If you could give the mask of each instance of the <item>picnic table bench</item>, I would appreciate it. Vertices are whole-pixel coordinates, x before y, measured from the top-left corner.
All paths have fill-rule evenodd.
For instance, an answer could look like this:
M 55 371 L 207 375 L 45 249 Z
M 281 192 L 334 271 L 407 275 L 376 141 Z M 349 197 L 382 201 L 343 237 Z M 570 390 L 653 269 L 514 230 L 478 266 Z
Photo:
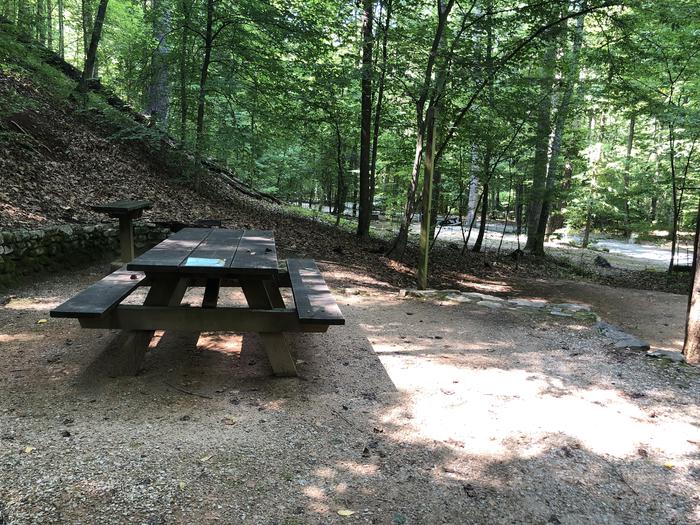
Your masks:
M 123 349 L 129 372 L 138 372 L 154 330 L 258 332 L 276 376 L 296 376 L 295 364 L 283 333 L 288 332 L 325 332 L 332 325 L 344 325 L 344 318 L 315 262 L 310 259 L 287 259 L 286 270 L 279 269 L 273 232 L 264 230 L 242 230 L 185 228 L 154 247 L 120 269 L 87 288 L 51 311 L 50 316 L 77 318 L 83 328 L 122 329 L 125 333 Z M 221 286 L 236 286 L 242 288 L 248 307 L 224 307 L 217 305 Z M 204 286 L 204 294 L 201 307 L 180 306 L 187 287 Z M 122 304 L 125 298 L 141 286 L 148 286 L 149 290 L 142 304 Z M 294 303 L 294 308 L 287 307 L 280 291 L 280 287 L 291 287 Z

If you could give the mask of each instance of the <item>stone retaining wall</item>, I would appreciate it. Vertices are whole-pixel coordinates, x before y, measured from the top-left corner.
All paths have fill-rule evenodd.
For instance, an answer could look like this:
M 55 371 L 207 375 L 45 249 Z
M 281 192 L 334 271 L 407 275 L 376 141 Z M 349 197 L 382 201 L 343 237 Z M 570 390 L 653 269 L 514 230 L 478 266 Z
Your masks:
M 118 227 L 117 223 L 101 223 L 93 225 L 67 225 L 55 226 L 34 230 L 20 230 L 0 231 L 0 289 L 9 287 L 23 276 L 34 273 L 39 273 L 81 266 L 85 264 L 118 256 L 119 250 Z M 151 223 L 134 222 L 136 252 L 142 251 L 156 244 L 168 236 L 169 230 Z

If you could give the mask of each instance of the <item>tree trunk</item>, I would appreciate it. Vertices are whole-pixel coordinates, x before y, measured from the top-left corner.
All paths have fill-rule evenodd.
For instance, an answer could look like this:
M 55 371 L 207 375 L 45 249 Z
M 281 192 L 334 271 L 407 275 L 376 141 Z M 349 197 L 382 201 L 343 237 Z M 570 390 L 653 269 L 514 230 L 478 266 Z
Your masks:
M 473 221 L 478 203 L 478 165 L 477 167 L 478 159 L 478 154 L 476 145 L 473 143 L 471 152 L 470 169 L 470 179 L 467 203 L 467 211 L 466 222 L 470 223 Z
M 342 137 L 339 124 L 336 119 L 334 123 L 336 138 L 336 151 L 337 173 L 337 187 L 335 204 L 336 220 L 335 225 L 338 226 L 345 207 L 345 197 L 346 193 L 344 173 L 344 167 L 345 161 L 343 153 L 343 148 Z
M 170 30 L 170 14 L 169 7 L 163 4 L 161 0 L 152 0 L 152 9 L 154 13 L 153 28 L 153 34 L 158 44 L 153 52 L 151 60 L 151 81 L 149 86 L 146 113 L 151 116 L 151 124 L 166 131 L 170 99 L 170 90 L 168 64 L 169 48 L 167 44 L 166 37 Z
M 700 272 L 697 271 L 698 261 L 700 261 L 700 205 L 699 203 L 698 216 L 696 220 L 696 228 L 694 246 L 694 253 L 691 284 L 692 282 L 692 287 L 689 295 L 686 320 L 685 338 L 683 348 L 683 353 L 688 363 L 695 364 L 700 364 Z
M 630 186 L 630 174 L 632 154 L 635 129 L 635 121 L 636 115 L 632 114 L 630 118 L 625 161 L 623 184 L 624 182 L 625 213 L 624 234 L 626 238 L 630 239 L 631 233 L 630 206 L 629 194 Z
M 680 211 L 680 205 L 678 195 L 678 188 L 675 164 L 675 140 L 674 125 L 670 122 L 668 135 L 669 145 L 670 166 L 672 189 L 672 219 L 671 238 L 672 242 L 671 247 L 671 256 L 668 271 L 673 271 L 675 263 L 675 255 L 677 240 L 677 233 Z
M 188 51 L 189 31 L 188 27 L 190 22 L 190 17 L 189 0 L 182 0 L 181 6 L 183 19 L 180 54 L 179 58 L 180 80 L 180 139 L 183 145 L 186 141 L 188 109 L 188 94 L 187 90 L 189 73 L 187 58 Z
M 410 181 L 407 192 L 407 197 L 399 231 L 387 255 L 398 258 L 402 258 L 407 245 L 409 230 L 414 211 L 415 199 L 423 153 L 423 144 L 425 129 L 425 120 L 424 115 L 430 94 L 434 68 L 438 53 L 445 31 L 449 14 L 456 0 L 448 0 L 445 5 L 442 0 L 438 0 L 438 22 L 433 40 L 419 97 L 416 103 L 416 120 L 417 128 L 416 145 Z M 432 107 L 432 103 L 428 105 L 428 111 Z
M 559 160 L 561 151 L 562 139 L 566 125 L 569 110 L 579 73 L 579 60 L 584 34 L 584 14 L 576 18 L 576 26 L 572 45 L 571 62 L 565 76 L 565 86 L 563 95 L 556 113 L 555 128 L 551 143 L 549 162 L 547 168 L 544 196 L 536 233 L 532 250 L 534 254 L 544 255 L 544 242 L 558 175 L 559 171 Z M 583 1 L 581 8 L 585 10 L 587 2 Z M 528 244 L 529 242 L 530 231 L 528 231 Z
M 49 50 L 53 50 L 53 12 L 52 14 L 53 9 L 52 0 L 46 0 L 46 20 L 47 46 Z
M 373 126 L 372 149 L 371 153 L 370 176 L 370 203 L 373 208 L 376 185 L 376 171 L 378 144 L 384 90 L 388 55 L 387 51 L 388 33 L 391 19 L 392 5 L 392 0 L 386 0 L 386 12 L 382 36 L 382 59 L 380 67 L 380 74 L 378 84 L 377 100 L 376 102 Z
M 481 204 L 480 224 L 478 234 L 474 245 L 472 248 L 472 252 L 479 253 L 481 249 L 485 233 L 486 223 L 487 225 L 488 204 L 489 184 L 487 181 L 484 185 Z
M 542 54 L 541 60 L 540 83 L 537 125 L 535 141 L 535 153 L 533 166 L 532 187 L 530 193 L 530 200 L 528 214 L 526 250 L 538 255 L 542 253 L 537 237 L 540 218 L 545 198 L 550 134 L 551 130 L 551 115 L 552 103 L 551 94 L 554 77 L 557 45 L 553 41 L 548 43 Z
M 359 214 L 357 230 L 357 235 L 363 239 L 369 239 L 369 234 L 371 212 L 370 161 L 372 142 L 371 143 L 372 85 L 373 13 L 374 6 L 372 0 L 363 0 L 362 49 L 361 96 L 361 122 L 360 147 L 359 184 Z
M 59 37 L 59 56 L 64 59 L 65 57 L 65 40 L 64 17 L 64 0 L 58 0 L 58 15 Z
M 419 290 L 428 288 L 429 267 L 430 237 L 432 210 L 432 191 L 435 147 L 436 108 L 432 107 L 428 109 L 427 122 L 427 134 L 423 184 L 421 222 L 419 256 L 419 260 L 417 276 Z
M 36 31 L 36 38 L 40 44 L 45 45 L 46 43 L 46 16 L 44 0 L 37 0 L 36 5 L 35 23 Z
M 198 99 L 196 130 L 195 155 L 195 179 L 194 186 L 196 191 L 201 190 L 201 169 L 200 162 L 203 154 L 204 146 L 204 122 L 206 99 L 206 87 L 211 59 L 211 55 L 213 43 L 213 28 L 214 0 L 207 0 L 207 17 L 205 35 L 204 41 L 205 45 L 204 54 L 200 75 Z
M 91 30 L 93 26 L 93 20 L 91 0 L 81 0 L 82 35 L 84 60 L 87 62 L 87 56 L 90 45 L 91 35 Z M 93 73 L 94 65 L 88 72 L 88 78 L 93 78 Z
M 86 60 L 79 87 L 80 92 L 84 94 L 87 93 L 88 83 L 89 78 L 91 78 L 90 73 L 94 71 L 97 58 L 97 52 L 107 8 L 108 0 L 101 0 L 98 9 L 86 58 Z
M 522 234 L 523 205 L 524 195 L 524 186 L 521 180 L 516 186 L 515 207 L 514 211 L 515 215 L 516 233 L 518 237 Z

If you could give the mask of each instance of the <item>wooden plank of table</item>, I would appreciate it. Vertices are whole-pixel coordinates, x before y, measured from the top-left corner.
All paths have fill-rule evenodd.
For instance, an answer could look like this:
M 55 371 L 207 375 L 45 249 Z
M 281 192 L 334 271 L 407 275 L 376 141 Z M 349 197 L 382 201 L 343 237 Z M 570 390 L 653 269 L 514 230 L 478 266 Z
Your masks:
M 244 230 L 212 229 L 208 237 L 198 245 L 180 265 L 183 271 L 190 273 L 210 273 L 210 269 L 216 273 L 217 268 L 225 271 L 229 268 L 235 257 Z
M 178 271 L 182 263 L 190 254 L 194 250 L 214 231 L 209 229 L 186 228 L 174 234 L 140 256 L 127 265 L 127 269 L 131 270 L 152 271 Z
M 110 214 L 128 214 L 134 211 L 147 209 L 151 208 L 151 204 L 149 201 L 141 200 L 121 200 L 103 204 L 90 206 L 95 211 Z
M 320 322 L 335 325 L 345 324 L 344 318 L 324 279 L 314 261 L 310 259 L 288 259 L 287 264 L 289 276 L 299 320 L 303 323 L 316 323 Z
M 244 273 L 253 274 L 257 273 L 264 274 L 278 274 L 278 263 L 273 232 L 268 230 L 245 230 L 240 240 L 236 254 L 230 266 L 231 269 Z

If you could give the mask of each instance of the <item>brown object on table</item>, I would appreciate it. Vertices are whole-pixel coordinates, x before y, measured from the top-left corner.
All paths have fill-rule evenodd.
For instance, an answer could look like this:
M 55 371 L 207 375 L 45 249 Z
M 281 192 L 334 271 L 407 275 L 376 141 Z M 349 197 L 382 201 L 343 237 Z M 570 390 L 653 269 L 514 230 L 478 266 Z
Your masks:
M 76 317 L 84 328 L 123 329 L 124 356 L 129 374 L 138 371 L 154 330 L 217 331 L 258 332 L 276 376 L 296 376 L 296 367 L 283 332 L 326 332 L 329 326 L 345 324 L 344 318 L 314 261 L 307 259 L 291 259 L 287 260 L 288 272 L 279 271 L 273 232 L 264 230 L 238 230 L 187 228 L 173 235 L 134 260 L 119 272 L 96 283 L 52 311 L 51 317 Z M 248 304 L 247 308 L 218 307 L 219 289 L 223 286 L 236 286 L 242 289 Z M 184 307 L 179 304 L 189 286 L 206 286 L 201 308 Z M 142 306 L 120 304 L 135 288 L 149 284 L 150 290 Z M 295 303 L 294 308 L 286 307 L 280 289 L 291 285 Z
M 133 220 L 140 217 L 145 209 L 149 209 L 151 205 L 148 201 L 140 200 L 121 200 L 99 205 L 90 206 L 95 211 L 104 213 L 113 218 L 119 218 L 119 224 L 121 257 L 121 261 L 124 265 L 134 259 Z

